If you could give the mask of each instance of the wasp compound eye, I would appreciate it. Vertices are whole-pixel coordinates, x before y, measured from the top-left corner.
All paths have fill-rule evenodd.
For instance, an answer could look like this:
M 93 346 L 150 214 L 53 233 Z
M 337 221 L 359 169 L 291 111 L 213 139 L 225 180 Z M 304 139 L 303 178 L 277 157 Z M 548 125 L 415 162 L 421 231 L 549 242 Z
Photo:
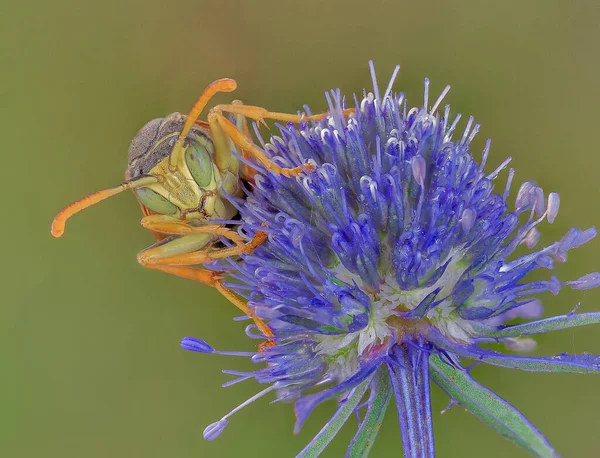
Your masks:
M 185 154 L 185 160 L 190 173 L 196 182 L 200 187 L 207 187 L 211 182 L 213 178 L 213 162 L 208 152 L 205 147 L 196 142 L 191 142 L 187 148 Z

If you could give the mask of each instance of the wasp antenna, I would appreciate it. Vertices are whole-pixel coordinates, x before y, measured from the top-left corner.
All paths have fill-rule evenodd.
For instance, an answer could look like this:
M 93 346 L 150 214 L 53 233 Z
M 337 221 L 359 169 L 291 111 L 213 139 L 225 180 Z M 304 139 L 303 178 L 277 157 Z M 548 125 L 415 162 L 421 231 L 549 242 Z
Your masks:
M 118 186 L 98 191 L 70 204 L 59 212 L 52 222 L 51 231 L 52 235 L 57 238 L 62 236 L 65 229 L 66 221 L 72 216 L 81 211 L 106 199 L 120 193 L 125 190 L 148 185 L 159 181 L 154 177 L 144 177 L 137 180 L 122 184 Z
M 202 93 L 188 114 L 183 128 L 178 137 L 173 149 L 173 153 L 171 154 L 170 163 L 171 168 L 174 168 L 178 163 L 180 154 L 183 152 L 183 144 L 188 134 L 198 119 L 200 115 L 212 97 L 219 92 L 232 92 L 237 88 L 237 84 L 235 80 L 228 78 L 224 78 L 212 82 Z

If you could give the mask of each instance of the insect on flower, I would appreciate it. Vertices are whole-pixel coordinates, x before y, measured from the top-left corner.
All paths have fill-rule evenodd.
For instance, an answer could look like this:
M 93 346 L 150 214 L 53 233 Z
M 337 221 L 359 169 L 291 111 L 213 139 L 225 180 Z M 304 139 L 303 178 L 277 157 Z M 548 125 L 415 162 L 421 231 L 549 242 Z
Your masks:
M 234 218 L 238 211 L 227 198 L 243 195 L 240 180 L 252 180 L 253 170 L 249 159 L 254 159 L 276 175 L 295 176 L 304 171 L 312 170 L 313 166 L 307 163 L 292 168 L 282 167 L 269 158 L 249 137 L 245 118 L 251 118 L 259 122 L 269 119 L 299 123 L 303 116 L 270 112 L 260 107 L 243 105 L 238 101 L 228 105 L 218 105 L 210 109 L 207 122 L 197 120 L 211 98 L 218 92 L 232 92 L 238 86 L 233 79 L 220 79 L 209 85 L 201 95 L 187 116 L 177 113 L 150 121 L 140 130 L 131 143 L 124 184 L 93 193 L 65 207 L 54 219 L 51 230 L 52 236 L 59 237 L 63 234 L 67 219 L 82 210 L 127 189 L 132 189 L 144 214 L 140 224 L 154 233 L 157 243 L 139 253 L 138 260 L 141 265 L 200 282 L 214 287 L 252 320 L 267 338 L 273 333 L 257 315 L 229 289 L 223 285 L 220 272 L 190 266 L 206 264 L 216 260 L 250 253 L 266 239 L 266 234 L 258 230 L 250 242 L 223 223 Z M 230 241 L 233 246 L 218 246 L 220 237 Z M 237 116 L 235 125 L 222 114 L 227 113 Z M 316 120 L 326 117 L 325 113 L 306 118 Z
M 203 353 L 248 357 L 258 366 L 252 371 L 223 371 L 236 377 L 224 386 L 252 379 L 266 387 L 204 430 L 204 437 L 211 441 L 224 432 L 233 413 L 272 392 L 278 401 L 294 401 L 297 432 L 314 409 L 330 399 L 339 402 L 336 412 L 298 457 L 316 457 L 355 413 L 360 419 L 357 433 L 348 448 L 348 457 L 365 457 L 373 445 L 389 404 L 396 403 L 405 458 L 429 458 L 435 456 L 429 381 L 438 384 L 450 397 L 502 435 L 538 457 L 556 457 L 556 453 L 546 439 L 519 410 L 475 381 L 469 361 L 528 371 L 591 374 L 600 372 L 600 356 L 591 354 L 525 355 L 536 344 L 530 336 L 600 322 L 600 312 L 554 314 L 539 320 L 543 308 L 539 296 L 545 293 L 558 294 L 563 286 L 583 291 L 600 286 L 600 273 L 590 273 L 574 280 L 562 281 L 547 272 L 567 259 L 567 253 L 596 237 L 596 229 L 570 229 L 559 241 L 537 248 L 540 227 L 557 219 L 560 198 L 525 180 L 511 200 L 512 169 L 502 178 L 510 158 L 489 172 L 484 171 L 491 147 L 487 141 L 481 160 L 475 158 L 471 144 L 480 127 L 469 117 L 463 132 L 458 132 L 459 115 L 451 116 L 449 105 L 438 112 L 449 87 L 430 105 L 429 83 L 426 79 L 423 103 L 411 108 L 403 95 L 392 92 L 396 69 L 385 91 L 380 93 L 372 64 L 373 91 L 354 98 L 355 112 L 349 112 L 339 89 L 326 94 L 329 115 L 321 120 L 286 125 L 266 144 L 258 137 L 265 151 L 292 165 L 312 158 L 316 168 L 291 178 L 259 168 L 243 199 L 238 199 L 241 231 L 250 236 L 264 229 L 269 238 L 240 261 L 225 259 L 218 261 L 223 272 L 237 281 L 224 284 L 247 300 L 247 306 L 271 328 L 273 345 L 252 352 L 218 351 L 202 340 L 186 336 L 180 345 L 185 349 Z M 549 278 L 537 281 L 527 275 L 536 269 Z M 263 339 L 254 324 L 249 324 L 247 335 Z

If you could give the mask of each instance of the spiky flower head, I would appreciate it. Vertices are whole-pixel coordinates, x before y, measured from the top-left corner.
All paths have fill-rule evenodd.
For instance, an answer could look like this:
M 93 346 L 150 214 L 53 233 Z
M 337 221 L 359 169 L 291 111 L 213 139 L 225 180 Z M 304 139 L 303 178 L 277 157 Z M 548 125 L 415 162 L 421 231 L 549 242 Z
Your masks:
M 188 350 L 249 356 L 259 367 L 255 372 L 229 372 L 239 377 L 230 383 L 252 378 L 267 388 L 206 429 L 204 438 L 212 440 L 223 431 L 231 414 L 268 392 L 274 391 L 277 400 L 295 402 L 297 432 L 315 407 L 330 398 L 339 401 L 338 410 L 317 436 L 298 456 L 317 456 L 355 411 L 363 418 L 346 456 L 367 456 L 391 398 L 396 402 L 405 457 L 433 457 L 434 447 L 429 391 L 431 378 L 453 399 L 505 436 L 538 456 L 556 456 L 548 442 L 518 410 L 474 381 L 464 367 L 464 359 L 528 371 L 599 373 L 600 357 L 588 355 L 529 356 L 484 349 L 479 344 L 495 342 L 514 352 L 528 352 L 535 344 L 531 335 L 600 321 L 600 313 L 568 314 L 539 320 L 543 307 L 536 295 L 547 291 L 556 294 L 565 286 L 582 290 L 600 285 L 600 274 L 594 273 L 566 282 L 549 275 L 547 280 L 527 281 L 527 274 L 536 269 L 552 270 L 556 262 L 566 262 L 567 252 L 586 243 L 596 235 L 595 229 L 570 229 L 561 240 L 536 250 L 540 224 L 553 222 L 559 210 L 559 197 L 528 181 L 519 186 L 515 197 L 509 199 L 514 170 L 507 170 L 510 158 L 490 172 L 484 171 L 491 145 L 488 140 L 479 163 L 469 148 L 480 126 L 470 117 L 461 133 L 456 131 L 461 115 L 451 117 L 449 105 L 442 113 L 437 112 L 449 87 L 431 105 L 426 79 L 423 104 L 410 109 L 403 95 L 391 90 L 398 67 L 383 95 L 379 90 L 372 65 L 373 91 L 354 98 L 355 111 L 348 110 L 339 90 L 327 93 L 328 116 L 319 122 L 280 126 L 280 134 L 266 143 L 258 136 L 264 150 L 279 164 L 294 168 L 310 160 L 317 169 L 291 179 L 259 169 L 243 200 L 231 199 L 240 211 L 239 232 L 250 238 L 258 231 L 268 232 L 268 241 L 241 260 L 228 260 L 214 266 L 237 280 L 229 284 L 272 329 L 274 344 L 252 353 L 218 352 L 201 340 L 186 337 L 181 345 Z M 252 324 L 246 329 L 250 337 L 262 339 Z M 516 248 L 526 247 L 526 254 L 514 256 Z M 520 324 L 506 324 L 517 317 L 527 319 Z

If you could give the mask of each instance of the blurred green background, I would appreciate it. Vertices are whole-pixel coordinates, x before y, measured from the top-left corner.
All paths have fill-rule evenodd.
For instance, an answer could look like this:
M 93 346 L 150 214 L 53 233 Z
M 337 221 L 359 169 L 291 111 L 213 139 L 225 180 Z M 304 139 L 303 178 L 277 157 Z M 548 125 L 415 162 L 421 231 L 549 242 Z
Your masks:
M 600 226 L 598 179 L 598 138 L 600 7 L 595 1 L 426 1 L 219 1 L 191 0 L 3 2 L 0 7 L 3 186 L 2 265 L 0 416 L 0 455 L 8 457 L 293 457 L 326 421 L 334 406 L 320 407 L 299 436 L 292 436 L 294 416 L 290 404 L 269 405 L 265 399 L 237 414 L 218 441 L 204 442 L 201 430 L 259 389 L 251 381 L 222 390 L 222 368 L 247 368 L 246 361 L 188 353 L 178 348 L 181 336 L 195 335 L 222 349 L 253 349 L 240 324 L 231 320 L 237 311 L 209 288 L 138 267 L 134 254 L 152 242 L 152 236 L 139 227 L 140 211 L 132 195 L 121 195 L 74 218 L 60 241 L 50 237 L 49 225 L 56 212 L 71 200 L 122 181 L 129 141 L 145 121 L 176 111 L 187 111 L 208 82 L 224 76 L 236 78 L 240 86 L 234 97 L 278 111 L 295 111 L 308 102 L 315 111 L 325 109 L 323 91 L 336 86 L 349 94 L 371 84 L 366 60 L 374 59 L 382 85 L 397 62 L 403 65 L 398 85 L 412 101 L 420 104 L 424 76 L 431 77 L 433 95 L 449 83 L 453 87 L 447 99 L 456 111 L 474 115 L 483 125 L 476 147 L 493 137 L 490 168 L 512 154 L 516 185 L 529 178 L 561 194 L 562 209 L 554 226 L 544 225 L 542 243 L 554 240 L 571 227 Z M 600 446 L 600 377 L 525 373 L 482 366 L 473 371 L 479 380 L 515 404 L 538 425 L 564 457 L 596 457 Z M 440 415 L 448 399 L 434 387 L 436 441 L 439 457 L 524 456 L 522 452 L 459 407 Z M 540 339 L 539 353 L 600 351 L 599 327 L 567 331 Z M 600 269 L 600 239 L 570 255 L 570 263 L 558 266 L 557 274 L 564 281 Z M 600 291 L 576 292 L 566 290 L 557 297 L 543 296 L 549 311 L 563 314 L 581 300 L 580 311 L 600 310 Z M 371 456 L 394 457 L 401 455 L 397 421 L 392 408 Z M 323 456 L 341 457 L 356 427 L 351 421 Z

